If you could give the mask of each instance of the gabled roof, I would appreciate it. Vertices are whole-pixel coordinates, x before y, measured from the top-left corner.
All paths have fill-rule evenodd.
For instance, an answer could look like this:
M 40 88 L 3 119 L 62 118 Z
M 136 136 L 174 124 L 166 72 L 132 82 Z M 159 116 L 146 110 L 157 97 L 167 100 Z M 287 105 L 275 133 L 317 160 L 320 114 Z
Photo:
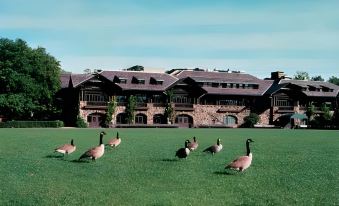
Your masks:
M 175 83 L 178 79 L 175 77 L 165 73 L 150 73 L 144 72 L 122 71 L 104 71 L 99 74 L 101 75 L 107 79 L 111 81 L 112 81 L 117 77 L 121 79 L 123 78 L 127 80 L 126 83 L 114 83 L 117 85 L 122 89 L 124 90 L 128 90 L 159 91 L 164 91 L 170 86 Z M 163 84 L 151 84 L 150 82 L 151 78 L 153 78 L 157 80 L 163 80 Z M 145 80 L 145 84 L 137 84 L 132 82 L 133 78 L 135 78 L 139 80 Z
M 82 83 L 88 80 L 94 76 L 91 74 L 78 74 L 66 73 L 62 73 L 60 77 L 61 84 L 61 88 L 66 88 L 71 86 L 72 87 L 76 87 L 80 85 Z
M 319 81 L 315 81 L 297 80 L 287 80 L 283 79 L 281 80 L 280 80 L 279 84 L 289 84 L 298 86 L 304 88 L 314 87 L 319 89 L 326 88 L 333 90 L 334 91 L 327 91 L 327 92 L 320 90 L 322 91 L 300 91 L 303 93 L 308 96 L 317 97 L 336 97 L 338 94 L 339 90 L 339 86 L 333 84 L 328 82 Z
M 175 75 L 178 78 L 184 78 L 188 77 L 195 78 L 208 79 L 212 79 L 216 81 L 220 80 L 227 81 L 247 82 L 252 82 L 261 80 L 251 75 L 244 73 L 234 73 L 220 72 L 216 72 L 196 71 L 190 71 L 184 70 Z
M 257 85 L 259 89 L 244 88 L 246 89 L 238 88 L 228 88 L 216 87 L 202 86 L 201 88 L 205 90 L 207 94 L 222 95 L 241 95 L 260 96 L 264 94 L 270 87 L 274 81 L 266 80 L 262 80 L 255 77 L 251 75 L 242 73 L 235 73 L 217 72 L 195 71 L 188 71 L 184 70 L 175 75 L 176 76 L 181 79 L 183 78 L 190 79 L 198 83 L 199 82 L 225 83 L 248 84 Z

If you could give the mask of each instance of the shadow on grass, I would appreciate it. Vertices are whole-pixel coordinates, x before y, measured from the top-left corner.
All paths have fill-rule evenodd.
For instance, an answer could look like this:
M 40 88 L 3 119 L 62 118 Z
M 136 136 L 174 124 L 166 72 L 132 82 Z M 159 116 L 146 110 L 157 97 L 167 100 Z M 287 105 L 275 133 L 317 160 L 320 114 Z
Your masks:
M 161 159 L 161 161 L 168 162 L 176 162 L 179 160 L 175 158 L 171 159 L 172 158 L 163 158 L 165 159 Z
M 50 155 L 46 155 L 45 158 L 53 158 L 58 159 L 62 159 L 65 157 L 63 155 L 55 154 L 48 154 Z
M 231 172 L 226 170 L 224 171 L 215 171 L 214 174 L 219 175 L 235 175 L 238 173 L 236 172 Z
M 70 162 L 75 163 L 90 163 L 93 161 L 91 160 L 85 160 L 73 159 L 75 160 L 71 160 Z

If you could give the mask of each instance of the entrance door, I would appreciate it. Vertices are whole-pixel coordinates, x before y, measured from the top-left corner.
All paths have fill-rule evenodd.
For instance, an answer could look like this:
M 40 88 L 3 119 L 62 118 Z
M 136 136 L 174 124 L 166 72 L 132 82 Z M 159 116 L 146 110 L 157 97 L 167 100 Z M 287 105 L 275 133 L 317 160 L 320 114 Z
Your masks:
M 193 118 L 187 115 L 180 115 L 176 117 L 175 123 L 177 123 L 179 127 L 191 127 L 193 122 L 192 119 Z
M 101 127 L 100 125 L 103 119 L 103 115 L 99 114 L 90 114 L 89 116 L 88 114 L 87 121 L 88 123 L 91 128 Z

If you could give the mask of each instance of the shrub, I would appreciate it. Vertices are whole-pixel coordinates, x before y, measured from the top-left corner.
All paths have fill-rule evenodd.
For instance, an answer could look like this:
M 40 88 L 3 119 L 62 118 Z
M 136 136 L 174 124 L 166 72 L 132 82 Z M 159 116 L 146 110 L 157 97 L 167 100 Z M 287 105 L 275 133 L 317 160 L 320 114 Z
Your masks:
M 76 122 L 76 127 L 81 128 L 87 128 L 87 124 L 84 120 L 84 119 L 79 116 L 78 115 Z
M 56 128 L 63 127 L 64 125 L 64 123 L 62 121 L 58 120 L 54 121 L 13 121 L 1 122 L 0 124 L 0 128 Z
M 255 113 L 250 113 L 250 115 L 245 117 L 244 120 L 243 127 L 251 128 L 255 127 L 253 126 L 258 123 L 260 118 L 259 119 L 259 115 Z

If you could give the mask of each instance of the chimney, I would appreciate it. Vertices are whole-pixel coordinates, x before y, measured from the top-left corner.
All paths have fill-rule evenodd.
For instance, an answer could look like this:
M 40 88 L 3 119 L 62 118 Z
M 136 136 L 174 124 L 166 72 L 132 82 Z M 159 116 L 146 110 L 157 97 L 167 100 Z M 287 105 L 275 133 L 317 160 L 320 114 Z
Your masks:
M 285 79 L 285 75 L 284 72 L 280 71 L 274 71 L 276 72 L 271 72 L 271 78 L 272 80 Z

